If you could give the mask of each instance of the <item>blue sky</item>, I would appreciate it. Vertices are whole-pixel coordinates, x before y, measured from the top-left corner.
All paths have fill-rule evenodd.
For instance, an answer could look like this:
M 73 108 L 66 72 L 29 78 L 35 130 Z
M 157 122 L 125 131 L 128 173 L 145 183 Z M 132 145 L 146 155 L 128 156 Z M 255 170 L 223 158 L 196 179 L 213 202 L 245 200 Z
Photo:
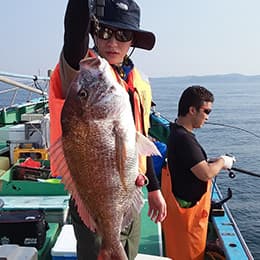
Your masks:
M 153 77 L 193 75 L 201 75 L 235 73 L 250 75 L 260 74 L 260 18 L 259 14 L 260 6 L 260 0 L 164 0 L 160 1 L 146 0 L 137 0 L 142 10 L 141 28 L 153 31 L 157 37 L 155 48 L 151 51 L 135 50 L 133 58 L 137 66 L 149 76 Z M 54 67 L 57 61 L 62 47 L 63 33 L 63 21 L 67 0 L 10 0 L 1 2 L 0 15 L 0 71 L 5 71 L 15 73 L 46 75 L 47 70 Z

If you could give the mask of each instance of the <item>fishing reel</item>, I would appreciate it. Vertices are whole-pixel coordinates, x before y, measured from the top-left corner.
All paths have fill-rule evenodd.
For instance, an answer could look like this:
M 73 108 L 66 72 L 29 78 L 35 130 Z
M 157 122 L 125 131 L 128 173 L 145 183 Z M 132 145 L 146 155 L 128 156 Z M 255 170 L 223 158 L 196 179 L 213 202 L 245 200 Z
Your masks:
M 236 175 L 231 169 L 227 170 L 229 171 L 229 176 L 232 180 L 233 179 L 237 176 Z
M 232 171 L 232 167 L 231 169 L 228 169 L 229 173 L 229 177 L 232 179 L 236 177 L 236 173 L 235 175 L 234 171 Z M 225 154 L 225 155 L 230 157 L 233 158 L 234 162 L 236 162 L 235 156 L 231 154 Z

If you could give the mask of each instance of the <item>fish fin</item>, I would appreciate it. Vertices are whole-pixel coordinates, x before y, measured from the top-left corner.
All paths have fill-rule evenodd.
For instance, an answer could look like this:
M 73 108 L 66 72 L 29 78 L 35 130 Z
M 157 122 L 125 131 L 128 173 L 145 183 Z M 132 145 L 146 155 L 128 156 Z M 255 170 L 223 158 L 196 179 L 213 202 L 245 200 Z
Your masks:
M 116 134 L 116 130 L 115 132 L 116 150 L 116 159 L 117 167 L 119 174 L 121 182 L 125 190 L 127 190 L 126 181 L 126 175 L 125 168 L 126 170 L 125 164 L 127 156 L 126 144 L 124 143 L 123 139 L 120 135 Z
M 132 203 L 130 207 L 124 216 L 122 223 L 122 230 L 125 228 L 132 222 L 133 218 L 133 211 L 137 212 L 139 215 L 144 205 L 145 201 L 144 200 L 144 196 L 141 187 L 136 187 L 132 200 Z
M 138 154 L 146 156 L 150 156 L 155 155 L 160 156 L 162 157 L 161 153 L 160 153 L 155 144 L 146 137 L 140 133 L 138 132 L 136 132 L 136 141 Z
M 62 177 L 61 182 L 64 184 L 65 188 L 71 195 L 75 201 L 79 215 L 83 221 L 86 226 L 94 232 L 96 229 L 96 225 L 90 213 L 86 207 L 82 199 L 74 181 L 72 177 L 64 155 L 63 149 L 62 138 L 59 138 L 49 149 L 49 154 L 51 159 L 51 170 L 58 174 Z

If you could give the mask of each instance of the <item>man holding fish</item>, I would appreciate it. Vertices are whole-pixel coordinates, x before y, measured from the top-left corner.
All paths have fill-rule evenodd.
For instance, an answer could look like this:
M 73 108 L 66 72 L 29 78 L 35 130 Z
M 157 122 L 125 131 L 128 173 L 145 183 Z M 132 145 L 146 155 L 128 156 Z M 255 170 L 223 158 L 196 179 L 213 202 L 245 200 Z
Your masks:
M 158 152 L 147 138 L 148 132 L 151 101 L 151 89 L 149 83 L 143 79 L 127 53 L 131 47 L 151 50 L 155 42 L 154 33 L 139 29 L 140 17 L 140 8 L 133 0 L 105 0 L 103 9 L 98 17 L 91 15 L 88 0 L 69 0 L 65 16 L 65 26 L 64 43 L 59 62 L 54 71 L 51 78 L 49 101 L 51 120 L 51 141 L 52 145 L 51 162 L 53 175 L 61 175 L 66 187 L 72 195 L 70 203 L 70 210 L 75 233 L 77 240 L 77 256 L 79 260 L 94 259 L 135 259 L 138 251 L 140 232 L 140 212 L 142 205 L 141 187 L 148 180 L 148 188 L 149 217 L 156 222 L 162 222 L 166 216 L 166 205 L 157 181 L 151 156 Z M 94 48 L 89 50 L 89 32 L 94 40 Z

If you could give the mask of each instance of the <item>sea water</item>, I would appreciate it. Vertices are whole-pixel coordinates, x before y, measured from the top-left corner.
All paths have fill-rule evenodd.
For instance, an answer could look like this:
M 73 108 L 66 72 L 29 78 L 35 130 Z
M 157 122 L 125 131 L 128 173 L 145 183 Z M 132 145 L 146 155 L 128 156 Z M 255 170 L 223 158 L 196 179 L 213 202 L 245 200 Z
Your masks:
M 206 124 L 201 129 L 196 129 L 194 133 L 199 141 L 206 150 L 208 157 L 214 157 L 228 153 L 235 155 L 237 161 L 234 165 L 234 167 L 243 169 L 260 174 L 260 81 L 246 82 L 235 81 L 226 83 L 224 82 L 214 82 L 214 80 L 206 80 L 208 81 L 190 79 L 179 81 L 174 78 L 154 78 L 150 79 L 153 92 L 153 99 L 156 104 L 156 110 L 164 116 L 172 121 L 176 118 L 179 98 L 184 89 L 193 84 L 204 86 L 214 93 L 215 99 L 212 113 L 210 114 L 208 122 L 215 122 L 241 128 L 253 132 L 251 134 L 241 130 Z M 222 171 L 216 179 L 216 181 L 224 197 L 226 196 L 228 187 L 232 188 L 233 196 L 227 203 L 236 222 L 245 240 L 255 259 L 260 259 L 260 248 L 259 244 L 260 238 L 260 178 L 255 177 L 236 172 L 236 177 L 231 179 L 227 171 Z
M 179 97 L 185 88 L 193 84 L 199 84 L 206 87 L 214 93 L 215 99 L 212 112 L 209 117 L 209 122 L 215 122 L 241 128 L 250 131 L 253 135 L 241 130 L 206 124 L 203 128 L 195 130 L 196 137 L 205 149 L 209 157 L 215 157 L 223 154 L 230 153 L 236 157 L 237 161 L 233 167 L 240 168 L 260 174 L 260 80 L 251 82 L 232 80 L 227 83 L 216 78 L 209 80 L 202 79 L 192 79 L 178 80 L 174 78 L 150 78 L 153 92 L 153 99 L 156 104 L 156 109 L 165 117 L 173 121 L 176 117 Z M 218 176 L 216 181 L 224 197 L 229 187 L 232 189 L 233 197 L 227 203 L 244 238 L 255 259 L 260 259 L 260 220 L 259 216 L 260 208 L 260 178 L 255 177 L 235 172 L 236 176 L 234 179 L 229 178 L 228 171 L 222 171 Z M 17 95 L 16 103 L 21 103 L 25 98 L 29 100 L 32 96 L 28 96 L 28 92 L 20 90 Z M 10 104 L 10 95 L 0 95 L 0 108 Z M 5 87 L 0 81 L 0 91 Z

